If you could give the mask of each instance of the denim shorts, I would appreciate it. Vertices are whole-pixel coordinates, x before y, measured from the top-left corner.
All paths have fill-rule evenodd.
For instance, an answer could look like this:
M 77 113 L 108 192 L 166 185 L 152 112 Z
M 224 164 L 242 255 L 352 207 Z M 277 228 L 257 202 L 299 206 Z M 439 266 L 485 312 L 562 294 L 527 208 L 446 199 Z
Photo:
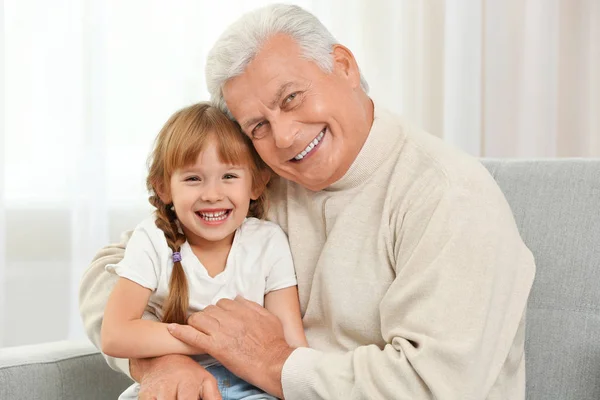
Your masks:
M 217 380 L 219 390 L 223 400 L 276 400 L 278 399 L 266 393 L 238 377 L 219 364 L 206 368 Z M 140 387 L 139 383 L 135 383 L 119 396 L 119 400 L 137 400 Z
M 207 368 L 208 371 L 216 378 L 221 395 L 223 400 L 258 400 L 260 399 L 273 400 L 277 399 L 243 380 L 232 373 L 224 367 L 220 365 L 215 365 Z

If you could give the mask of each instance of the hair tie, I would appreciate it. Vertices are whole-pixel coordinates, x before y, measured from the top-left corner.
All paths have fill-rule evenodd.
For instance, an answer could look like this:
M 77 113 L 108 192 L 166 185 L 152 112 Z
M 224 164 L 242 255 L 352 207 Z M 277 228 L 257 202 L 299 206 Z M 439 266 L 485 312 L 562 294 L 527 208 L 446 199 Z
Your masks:
M 179 262 L 180 262 L 182 258 L 181 257 L 181 253 L 179 252 L 174 252 L 172 258 L 173 256 L 173 261 L 174 263 Z

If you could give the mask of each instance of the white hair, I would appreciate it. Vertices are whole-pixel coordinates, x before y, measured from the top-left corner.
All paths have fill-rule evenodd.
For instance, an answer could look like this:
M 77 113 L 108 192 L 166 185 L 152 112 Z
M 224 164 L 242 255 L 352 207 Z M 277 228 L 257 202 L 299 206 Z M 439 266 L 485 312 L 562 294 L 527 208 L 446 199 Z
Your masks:
M 226 29 L 216 42 L 208 55 L 206 66 L 206 81 L 211 100 L 217 107 L 232 116 L 224 100 L 222 90 L 223 86 L 229 79 L 241 75 L 263 46 L 273 36 L 280 33 L 288 35 L 296 41 L 301 49 L 305 58 L 314 61 L 324 72 L 331 73 L 333 69 L 333 58 L 332 54 L 333 46 L 339 43 L 327 29 L 315 16 L 298 6 L 285 4 L 273 4 L 255 10 L 245 14 Z M 362 89 L 367 93 L 369 89 L 368 85 L 361 72 L 360 79 Z

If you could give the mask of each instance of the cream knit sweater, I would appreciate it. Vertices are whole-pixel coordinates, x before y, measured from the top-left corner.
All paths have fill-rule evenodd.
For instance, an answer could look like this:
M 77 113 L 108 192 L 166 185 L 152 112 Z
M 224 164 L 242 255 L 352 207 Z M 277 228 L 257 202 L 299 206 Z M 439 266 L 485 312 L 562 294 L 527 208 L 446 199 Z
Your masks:
M 314 192 L 280 179 L 273 194 L 272 217 L 288 234 L 297 274 L 303 319 L 310 348 L 296 349 L 284 365 L 282 383 L 286 399 L 451 399 L 461 400 L 504 399 L 517 400 L 525 398 L 524 313 L 535 270 L 533 257 L 520 238 L 510 208 L 494 180 L 476 160 L 450 148 L 438 139 L 410 126 L 392 114 L 376 107 L 375 120 L 368 138 L 359 155 L 344 177 L 326 190 Z M 104 266 L 122 257 L 127 235 L 121 244 L 103 249 L 83 278 L 80 295 L 81 312 L 89 337 L 98 346 L 103 309 L 116 278 L 104 271 Z M 108 358 L 109 364 L 127 373 L 127 361 Z

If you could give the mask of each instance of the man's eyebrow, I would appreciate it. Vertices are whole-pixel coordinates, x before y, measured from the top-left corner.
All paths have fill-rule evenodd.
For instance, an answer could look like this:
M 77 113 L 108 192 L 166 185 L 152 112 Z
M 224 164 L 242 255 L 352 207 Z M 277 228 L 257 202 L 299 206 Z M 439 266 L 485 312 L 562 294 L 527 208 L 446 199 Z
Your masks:
M 273 98 L 273 99 L 269 105 L 269 108 L 275 108 L 275 107 L 279 102 L 285 91 L 294 83 L 290 81 L 280 86 L 276 94 Z
M 275 107 L 282 97 L 287 89 L 294 83 L 290 81 L 281 85 L 277 91 L 270 104 L 269 103 L 269 108 L 275 108 Z M 246 121 L 241 125 L 243 130 L 247 130 L 253 125 L 263 120 L 263 117 L 257 117 Z

